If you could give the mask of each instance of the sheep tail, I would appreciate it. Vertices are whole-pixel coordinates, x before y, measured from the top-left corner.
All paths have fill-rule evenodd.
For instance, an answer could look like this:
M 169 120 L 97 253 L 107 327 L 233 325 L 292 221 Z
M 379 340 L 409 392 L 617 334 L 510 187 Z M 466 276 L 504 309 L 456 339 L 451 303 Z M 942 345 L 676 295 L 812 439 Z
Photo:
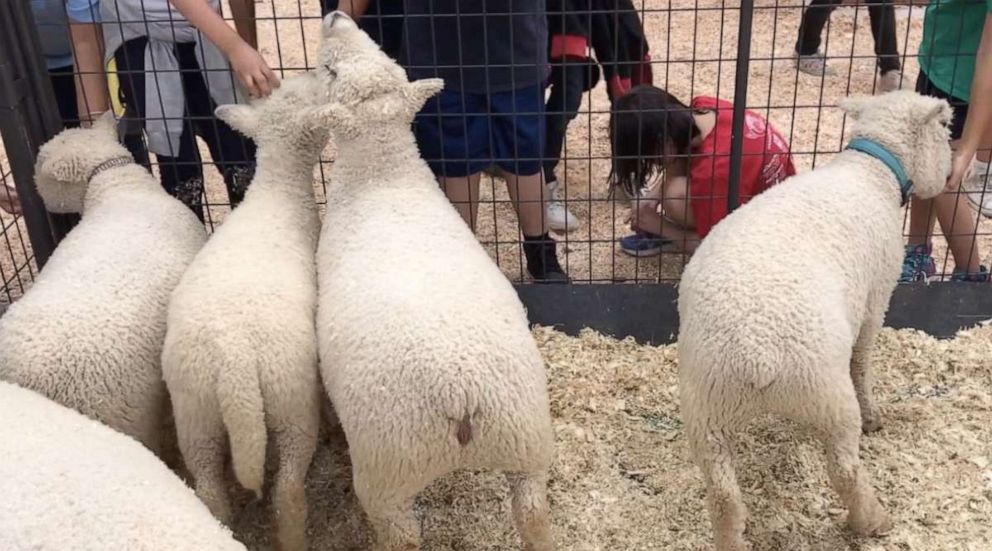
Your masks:
M 467 446 L 473 437 L 473 428 L 470 415 L 466 413 L 462 420 L 458 421 L 456 432 L 456 437 L 460 445 L 463 447 Z
M 267 432 L 264 413 L 264 404 L 259 379 L 258 370 L 252 366 L 248 369 L 221 369 L 218 380 L 218 398 L 223 422 L 228 431 L 234 472 L 240 484 L 245 488 L 254 492 L 257 499 L 262 496 L 262 490 L 267 440 Z

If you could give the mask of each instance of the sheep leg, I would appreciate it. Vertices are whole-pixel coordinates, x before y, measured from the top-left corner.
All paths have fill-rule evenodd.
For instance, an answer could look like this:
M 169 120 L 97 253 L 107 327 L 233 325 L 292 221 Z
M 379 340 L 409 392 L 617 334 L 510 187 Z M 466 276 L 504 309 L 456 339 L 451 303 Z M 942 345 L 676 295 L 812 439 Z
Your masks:
M 317 434 L 320 416 L 319 408 L 315 400 L 312 407 L 306 408 L 297 425 L 284 427 L 276 431 L 275 437 L 279 458 L 279 467 L 275 477 L 273 496 L 273 506 L 277 520 L 279 551 L 304 551 L 306 547 L 306 524 L 308 511 L 305 490 L 305 479 L 317 445 Z
M 218 404 L 208 405 L 197 397 L 181 392 L 175 392 L 172 396 L 179 448 L 188 469 L 194 478 L 196 495 L 201 499 L 215 517 L 227 525 L 231 518 L 231 505 L 225 482 L 224 464 L 227 440 Z
M 380 472 L 372 473 L 356 468 L 354 475 L 354 484 L 357 497 L 364 510 L 375 535 L 375 551 L 399 551 L 416 550 L 420 548 L 420 530 L 413 512 L 413 502 L 416 492 L 408 485 L 404 485 L 409 490 L 404 492 L 400 487 L 384 488 L 390 482 L 400 485 L 400 479 L 388 472 Z
M 887 514 L 876 497 L 868 476 L 859 459 L 859 445 L 861 431 L 860 407 L 853 391 L 844 401 L 834 402 L 830 408 L 839 413 L 838 418 L 823 417 L 820 426 L 826 450 L 828 473 L 832 484 L 849 510 L 848 524 L 852 531 L 859 535 L 881 535 L 887 533 L 892 526 Z
M 703 428 L 709 424 L 704 422 L 702 428 L 695 423 L 690 423 L 687 416 L 686 425 L 690 448 L 696 464 L 703 476 L 708 498 L 708 503 L 717 551 L 745 551 L 750 548 L 744 537 L 747 512 L 742 497 L 732 462 L 733 448 L 733 441 L 728 429 L 715 427 Z
M 882 426 L 880 415 L 873 393 L 873 380 L 871 368 L 871 356 L 874 343 L 882 324 L 882 316 L 872 315 L 863 325 L 852 352 L 850 367 L 851 376 L 860 409 L 862 424 L 861 431 L 867 434 L 879 430 Z
M 512 505 L 515 522 L 526 551 L 550 551 L 555 548 L 552 537 L 547 494 L 547 472 L 528 474 L 507 473 L 507 478 L 510 484 L 512 493 Z
M 862 422 L 860 406 L 857 395 L 852 384 L 845 384 L 844 380 L 826 374 L 830 373 L 843 372 L 843 363 L 835 370 L 824 370 L 825 376 L 809 385 L 809 391 L 795 396 L 779 412 L 816 430 L 825 447 L 828 473 L 832 485 L 849 511 L 848 524 L 852 531 L 859 535 L 880 535 L 890 530 L 891 526 L 888 516 L 879 502 L 858 456 Z

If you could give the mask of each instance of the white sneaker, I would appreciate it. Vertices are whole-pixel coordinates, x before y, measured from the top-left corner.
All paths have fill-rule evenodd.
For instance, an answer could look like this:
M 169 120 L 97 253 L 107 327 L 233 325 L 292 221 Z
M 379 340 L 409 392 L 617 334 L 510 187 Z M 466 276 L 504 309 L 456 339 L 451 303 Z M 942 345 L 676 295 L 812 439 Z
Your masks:
M 962 182 L 962 188 L 973 207 L 986 217 L 992 218 L 992 174 L 989 173 L 988 167 L 979 167 L 975 166 L 971 175 Z
M 903 88 L 903 76 L 901 71 L 897 70 L 890 70 L 880 75 L 877 89 L 877 93 L 882 94 L 901 89 Z
M 551 181 L 546 184 L 549 196 L 546 207 L 546 215 L 551 229 L 560 232 L 571 232 L 578 228 L 579 224 L 578 218 L 571 213 L 566 207 L 561 197 L 560 184 L 556 181 Z

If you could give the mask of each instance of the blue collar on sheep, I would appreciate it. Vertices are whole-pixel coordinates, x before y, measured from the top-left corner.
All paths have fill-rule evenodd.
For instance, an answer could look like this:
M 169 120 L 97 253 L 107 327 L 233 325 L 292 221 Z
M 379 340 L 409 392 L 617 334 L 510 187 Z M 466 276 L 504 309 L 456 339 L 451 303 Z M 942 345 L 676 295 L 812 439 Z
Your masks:
M 871 156 L 877 159 L 887 166 L 894 174 L 900 187 L 901 199 L 901 206 L 905 206 L 908 201 L 910 192 L 913 185 L 899 160 L 882 145 L 872 140 L 864 138 L 853 138 L 846 148 L 858 151 Z

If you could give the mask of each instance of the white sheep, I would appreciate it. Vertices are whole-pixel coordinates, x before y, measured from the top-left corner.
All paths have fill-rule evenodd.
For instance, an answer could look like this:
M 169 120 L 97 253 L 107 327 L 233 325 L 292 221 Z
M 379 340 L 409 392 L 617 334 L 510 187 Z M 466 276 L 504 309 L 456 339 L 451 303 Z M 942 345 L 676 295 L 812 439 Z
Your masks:
M 898 278 L 903 254 L 901 205 L 909 193 L 928 199 L 942 191 L 951 163 L 947 125 L 952 115 L 948 103 L 904 90 L 876 97 L 844 99 L 841 106 L 853 120 L 851 145 L 826 165 L 792 178 L 760 195 L 724 219 L 703 242 L 683 272 L 679 296 L 680 331 L 679 336 L 681 408 L 692 453 L 705 479 L 717 550 L 747 549 L 744 533 L 746 512 L 732 465 L 733 434 L 758 414 L 774 413 L 812 427 L 826 446 L 827 467 L 832 484 L 849 510 L 848 525 L 858 535 L 878 535 L 892 527 L 858 458 L 860 431 L 871 432 L 881 427 L 872 389 L 870 354 Z M 890 152 L 892 168 L 880 159 L 886 154 L 859 151 L 865 142 Z M 903 194 L 899 170 L 904 170 L 912 187 Z
M 326 113 L 338 153 L 329 186 L 327 211 L 318 247 L 318 338 L 323 380 L 349 443 L 356 494 L 371 523 L 380 549 L 419 548 L 420 532 L 412 511 L 412 499 L 434 479 L 459 469 L 489 468 L 506 473 L 512 488 L 512 506 L 519 531 L 527 550 L 553 549 L 546 492 L 548 471 L 554 452 L 544 364 L 528 328 L 525 313 L 516 293 L 445 197 L 417 149 L 410 125 L 417 110 L 443 86 L 436 78 L 409 83 L 404 72 L 346 15 L 333 13 L 325 17 L 319 62 L 332 99 Z
M 316 291 L 315 253 L 320 224 L 313 193 L 313 170 L 329 138 L 329 131 L 311 111 L 326 97 L 326 87 L 311 72 L 285 79 L 270 97 L 243 105 L 226 105 L 218 108 L 215 115 L 258 143 L 257 171 L 242 203 L 230 214 L 192 262 L 171 297 L 162 371 L 172 400 L 180 450 L 195 480 L 196 492 L 218 518 L 228 523 L 232 511 L 223 472 L 229 437 L 234 470 L 240 483 L 260 496 L 263 483 L 268 429 L 273 432 L 278 458 L 273 504 L 277 519 L 280 548 L 305 550 L 307 506 L 303 484 L 317 443 L 321 396 L 315 328 Z
M 246 550 L 209 512 L 188 487 L 153 454 L 136 441 L 30 390 L 0 381 L 0 515 L 0 547 L 6 551 L 230 551 Z
M 207 236 L 203 227 L 189 209 L 166 192 L 154 176 L 136 163 L 118 140 L 112 113 L 106 114 L 89 129 L 64 130 L 41 147 L 37 160 L 35 185 L 50 212 L 82 212 L 82 219 L 58 246 L 32 286 L 0 319 L 0 379 L 30 388 L 138 439 L 152 450 L 158 452 L 167 397 L 161 374 L 160 357 L 166 330 L 166 309 L 170 293 Z

